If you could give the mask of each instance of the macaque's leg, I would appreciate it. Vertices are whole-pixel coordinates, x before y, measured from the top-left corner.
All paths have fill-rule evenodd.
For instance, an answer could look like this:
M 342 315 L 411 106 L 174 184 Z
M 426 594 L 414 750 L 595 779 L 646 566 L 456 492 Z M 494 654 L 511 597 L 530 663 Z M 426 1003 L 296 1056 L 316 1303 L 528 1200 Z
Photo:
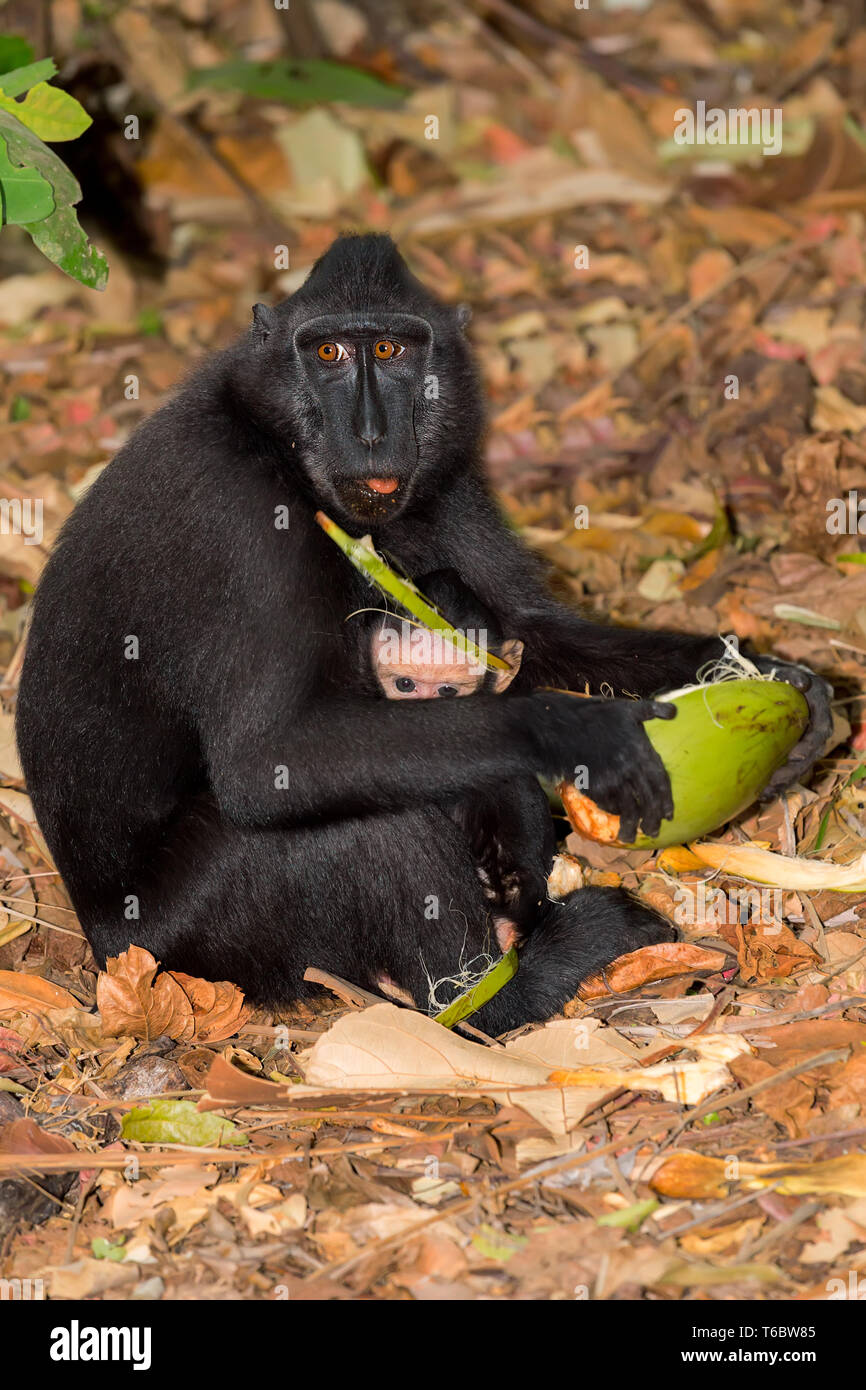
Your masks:
M 516 917 L 529 930 L 530 921 L 546 894 L 547 879 L 556 849 L 554 825 L 546 795 L 534 776 L 509 780 L 496 793 L 476 794 L 462 802 L 457 817 L 467 836 L 474 859 L 486 888 L 488 898 L 499 912 Z
M 669 921 L 621 889 L 591 887 L 577 890 L 557 902 L 545 898 L 534 918 L 522 949 L 517 976 L 472 1018 L 473 1023 L 493 1036 L 519 1026 L 521 1016 L 545 1020 L 561 1010 L 567 1001 L 573 998 L 583 980 L 602 971 L 616 958 L 645 946 L 675 939 L 677 933 Z
M 423 1012 L 430 1006 L 431 985 L 483 969 L 484 959 L 500 956 L 496 916 L 487 903 L 467 841 L 449 814 L 436 808 L 343 821 L 292 832 L 243 831 L 221 821 L 212 808 L 198 804 L 151 866 L 153 887 L 139 890 L 146 941 L 166 966 L 211 979 L 233 979 L 252 999 L 285 1004 L 311 990 L 303 981 L 304 968 L 314 965 L 374 991 L 385 981 L 409 995 Z M 522 953 L 517 975 L 483 1011 L 482 1028 L 496 1033 L 553 1015 L 574 995 L 582 979 L 636 944 L 646 944 L 661 921 L 624 894 L 592 889 L 573 894 L 561 903 L 542 902 Z M 136 938 L 135 921 L 118 928 L 117 951 Z M 460 985 L 439 984 L 435 997 L 444 1006 L 460 989 Z

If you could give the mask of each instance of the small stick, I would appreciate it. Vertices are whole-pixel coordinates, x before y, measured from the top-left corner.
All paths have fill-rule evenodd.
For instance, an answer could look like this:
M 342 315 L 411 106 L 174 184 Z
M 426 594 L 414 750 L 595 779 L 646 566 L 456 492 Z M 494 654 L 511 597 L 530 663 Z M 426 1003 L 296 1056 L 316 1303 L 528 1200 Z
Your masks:
M 66 1249 L 66 1254 L 64 1263 L 68 1264 L 72 1263 L 74 1256 L 74 1250 L 77 1234 L 83 1214 L 84 1206 L 87 1198 L 93 1189 L 95 1179 L 91 1178 L 86 1184 L 81 1186 L 81 1188 L 72 1221 Z
M 0 1153 L 0 1171 L 18 1173 L 25 1177 L 30 1169 L 39 1172 L 98 1170 L 123 1170 L 133 1159 L 142 1167 L 152 1167 L 207 1163 L 252 1164 L 269 1165 L 289 1161 L 300 1161 L 312 1156 L 321 1157 L 339 1156 L 350 1152 L 363 1153 L 408 1143 L 405 1137 L 389 1138 L 352 1145 L 340 1144 L 300 1152 L 295 1149 L 269 1149 L 265 1151 L 174 1145 L 161 1145 L 159 1152 L 128 1150 L 117 1153 L 94 1153 L 80 1152 L 33 1154 L 18 1154 Z M 438 1139 L 451 1137 L 446 1133 L 434 1137 Z
M 351 983 L 340 977 L 314 967 L 308 967 L 303 975 L 305 981 L 321 984 L 330 990 L 352 1008 L 362 1009 L 371 1005 L 386 1002 L 384 998 Z
M 811 897 L 807 893 L 802 893 L 802 900 L 811 919 L 818 936 L 818 941 L 821 955 L 825 963 L 829 964 L 831 960 L 827 942 L 824 924 L 813 904 Z
M 12 919 L 38 925 L 57 932 L 75 937 L 79 939 L 84 939 L 83 932 L 60 926 L 39 917 L 27 915 L 13 908 L 4 907 L 4 909 Z M 9 901 L 1 899 L 0 901 Z
M 764 1252 L 779 1240 L 785 1238 L 798 1226 L 821 1210 L 821 1202 L 810 1201 L 803 1203 L 785 1219 L 772 1228 L 757 1240 L 748 1240 L 739 1252 L 738 1260 L 745 1262 Z

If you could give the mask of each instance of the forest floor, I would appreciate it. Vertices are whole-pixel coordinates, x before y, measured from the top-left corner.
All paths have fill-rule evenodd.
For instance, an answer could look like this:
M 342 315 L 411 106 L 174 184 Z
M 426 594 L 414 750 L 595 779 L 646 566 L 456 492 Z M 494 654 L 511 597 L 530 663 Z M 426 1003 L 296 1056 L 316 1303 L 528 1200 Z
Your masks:
M 804 785 L 726 828 L 719 838 L 833 866 L 852 864 L 866 851 L 866 564 L 848 498 L 866 479 L 866 367 L 863 360 L 866 265 L 866 31 L 836 14 L 803 27 L 768 0 L 563 16 L 554 2 L 525 6 L 443 5 L 435 22 L 405 18 L 412 6 L 331 6 L 330 52 L 410 90 L 406 104 L 386 110 L 341 105 L 302 110 L 212 87 L 187 91 L 187 74 L 237 51 L 268 60 L 281 52 L 272 4 L 223 4 L 219 26 L 201 24 L 197 4 L 85 21 L 75 5 L 54 5 L 57 55 L 78 54 L 69 86 L 100 116 L 84 155 L 85 214 L 112 267 L 104 295 L 80 290 L 7 229 L 1 242 L 0 371 L 8 407 L 0 424 L 0 497 L 43 503 L 43 539 L 0 533 L 0 905 L 0 1278 L 42 1280 L 48 1297 L 171 1299 L 777 1299 L 842 1297 L 866 1260 L 866 893 L 779 882 L 763 894 L 686 856 L 603 848 L 562 829 L 586 883 L 624 884 L 680 920 L 683 941 L 661 955 L 628 961 L 554 1020 L 497 1046 L 357 994 L 350 981 L 279 1015 L 249 1009 L 233 986 L 177 978 L 134 951 L 100 976 L 40 837 L 15 756 L 12 720 L 28 601 L 60 524 L 121 442 L 201 355 L 245 328 L 252 302 L 290 292 L 339 229 L 357 226 L 393 231 L 416 273 L 449 299 L 466 301 L 490 403 L 489 472 L 512 524 L 555 566 L 558 586 L 591 613 L 627 623 L 732 634 L 822 672 L 837 688 L 838 741 Z M 778 156 L 709 164 L 671 140 L 676 110 L 698 101 L 783 108 L 786 146 Z M 101 97 L 106 63 L 125 110 L 143 110 L 142 139 L 125 146 Z M 423 138 L 429 114 L 439 117 L 439 139 Z

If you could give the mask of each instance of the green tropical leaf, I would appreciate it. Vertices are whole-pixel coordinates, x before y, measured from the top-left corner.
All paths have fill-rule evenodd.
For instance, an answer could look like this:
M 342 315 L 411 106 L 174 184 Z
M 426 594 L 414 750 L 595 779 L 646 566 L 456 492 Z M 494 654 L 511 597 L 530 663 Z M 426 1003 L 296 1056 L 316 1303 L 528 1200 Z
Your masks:
M 129 1112 L 123 1117 L 121 1127 L 123 1139 L 144 1143 L 177 1143 L 195 1146 L 245 1145 L 249 1142 L 246 1135 L 239 1132 L 233 1122 L 208 1111 L 199 1112 L 194 1103 L 184 1100 L 159 1099 Z
M 118 1262 L 123 1261 L 126 1255 L 125 1238 L 121 1238 L 116 1244 L 103 1237 L 94 1237 L 91 1242 L 91 1250 L 94 1258 Z
M 45 82 L 58 71 L 55 64 L 51 58 L 38 61 L 0 74 L 0 92 L 9 97 L 17 97 L 39 82 Z
M 91 245 L 79 224 L 73 206 L 82 196 L 77 181 L 61 159 L 30 130 L 12 115 L 0 107 L 0 133 L 5 141 L 7 154 L 11 163 L 19 167 L 38 170 L 52 187 L 54 195 L 54 211 L 39 221 L 26 223 L 26 229 L 39 249 L 66 273 L 89 288 L 101 290 L 107 282 L 108 266 L 105 257 Z
M 53 212 L 55 205 L 53 191 L 50 184 L 39 171 L 31 167 L 17 167 L 9 161 L 5 139 L 0 134 L 0 225 L 15 224 L 20 225 L 39 221 L 47 217 Z
M 260 63 L 238 59 L 213 67 L 195 70 L 190 74 L 188 85 L 193 89 L 205 86 L 240 91 L 252 96 L 279 101 L 291 106 L 310 106 L 333 102 L 373 106 L 392 106 L 401 104 L 407 95 L 406 90 L 387 83 L 357 68 L 325 60 L 282 60 Z
M 648 1198 L 615 1211 L 596 1218 L 597 1224 L 603 1227 L 624 1227 L 633 1232 L 638 1231 L 645 1220 L 659 1207 L 660 1203 L 655 1198 Z
M 22 37 L 14 35 L 0 35 L 0 74 L 4 74 L 23 65 L 31 63 L 34 53 L 32 46 Z
M 52 186 L 57 204 L 67 203 L 74 204 L 81 200 L 81 190 L 75 178 L 60 158 L 14 116 L 0 108 L 0 132 L 6 141 L 8 156 L 17 165 L 37 168 Z
M 73 139 L 82 134 L 92 123 L 92 119 L 77 100 L 69 94 L 44 82 L 39 82 L 28 91 L 23 101 L 18 101 L 0 91 L 0 108 L 16 118 L 40 139 L 53 142 Z
M 98 290 L 103 289 L 108 280 L 108 264 L 104 255 L 92 245 L 78 222 L 74 208 L 68 205 L 61 205 L 48 217 L 39 222 L 28 224 L 27 229 L 33 241 L 46 257 L 66 273 L 86 286 Z

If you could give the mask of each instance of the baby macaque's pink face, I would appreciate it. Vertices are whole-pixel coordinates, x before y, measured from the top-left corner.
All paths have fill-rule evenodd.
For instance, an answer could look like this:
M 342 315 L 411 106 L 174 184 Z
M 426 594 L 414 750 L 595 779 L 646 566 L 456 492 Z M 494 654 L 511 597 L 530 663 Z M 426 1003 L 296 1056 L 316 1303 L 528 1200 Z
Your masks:
M 392 628 L 380 629 L 373 633 L 371 654 L 374 670 L 380 687 L 387 698 L 395 700 L 457 698 L 474 694 L 483 687 L 488 667 L 472 660 L 469 656 L 427 629 L 405 627 L 402 634 Z M 489 686 L 492 694 L 506 689 L 517 674 L 522 643 L 506 641 L 503 645 L 502 655 L 512 669 L 494 671 Z

